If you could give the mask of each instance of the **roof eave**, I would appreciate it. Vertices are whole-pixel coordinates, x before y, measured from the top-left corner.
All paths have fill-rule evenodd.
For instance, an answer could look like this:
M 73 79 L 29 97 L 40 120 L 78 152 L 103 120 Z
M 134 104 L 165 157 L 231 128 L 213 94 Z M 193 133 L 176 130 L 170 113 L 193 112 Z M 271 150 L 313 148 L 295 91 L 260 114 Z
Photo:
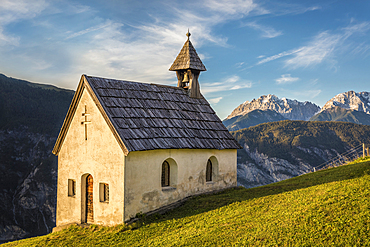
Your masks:
M 169 70 L 169 71 L 173 71 L 184 70 L 191 69 L 201 71 L 207 71 L 207 70 L 204 66 L 203 64 L 203 66 L 204 68 L 199 69 L 199 68 L 191 66 L 183 67 L 177 67 L 172 65 Z

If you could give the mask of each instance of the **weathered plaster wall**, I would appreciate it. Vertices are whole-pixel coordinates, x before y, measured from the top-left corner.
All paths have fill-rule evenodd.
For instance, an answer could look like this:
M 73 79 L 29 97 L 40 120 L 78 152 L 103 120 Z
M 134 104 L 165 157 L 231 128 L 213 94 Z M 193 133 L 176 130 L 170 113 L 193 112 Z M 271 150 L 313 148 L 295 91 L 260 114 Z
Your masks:
M 124 208 L 125 212 L 124 220 L 128 220 L 140 212 L 144 213 L 174 202 L 188 196 L 209 191 L 217 190 L 237 185 L 237 155 L 236 150 L 202 150 L 180 149 L 164 150 L 146 151 L 130 152 L 126 158 L 125 165 L 125 204 Z M 161 181 L 162 163 L 167 159 L 170 164 L 176 161 L 177 169 L 177 183 L 170 189 L 161 187 Z M 214 169 L 212 182 L 206 182 L 206 166 L 209 158 L 218 170 Z M 171 177 L 173 170 L 171 167 Z
M 82 179 L 87 174 L 91 174 L 94 180 L 93 189 L 94 223 L 110 225 L 118 224 L 123 222 L 123 201 L 124 181 L 123 179 L 124 155 L 121 149 L 103 117 L 88 92 L 84 90 L 75 115 L 73 119 L 58 157 L 58 176 L 57 199 L 57 215 L 56 222 L 57 226 L 75 222 L 80 223 L 83 218 L 84 205 L 81 204 L 85 196 Z M 100 202 L 99 195 L 99 183 L 109 183 L 109 203 Z M 76 180 L 76 194 L 73 198 L 68 196 L 68 179 L 72 179 Z M 87 127 L 88 140 L 85 140 L 85 127 L 81 122 L 85 119 L 82 115 L 85 111 L 85 104 L 89 113 L 88 120 L 92 122 Z

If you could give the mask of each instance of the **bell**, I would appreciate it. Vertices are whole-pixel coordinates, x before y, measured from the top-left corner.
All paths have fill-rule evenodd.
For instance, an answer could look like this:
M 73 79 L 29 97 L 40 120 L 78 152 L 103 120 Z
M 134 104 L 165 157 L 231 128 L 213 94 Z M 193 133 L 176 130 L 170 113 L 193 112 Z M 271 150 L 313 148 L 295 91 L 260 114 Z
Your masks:
M 183 81 L 181 82 L 186 82 L 184 83 L 189 82 L 188 73 L 186 72 L 185 71 Z

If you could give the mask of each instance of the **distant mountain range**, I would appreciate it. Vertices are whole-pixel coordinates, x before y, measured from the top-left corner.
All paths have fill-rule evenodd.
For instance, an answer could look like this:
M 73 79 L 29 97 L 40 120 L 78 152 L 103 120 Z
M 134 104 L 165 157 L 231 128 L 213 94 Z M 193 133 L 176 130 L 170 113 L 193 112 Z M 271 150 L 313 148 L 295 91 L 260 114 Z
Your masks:
M 273 95 L 262 96 L 257 99 L 253 99 L 251 102 L 247 101 L 235 108 L 232 112 L 223 122 L 226 127 L 231 131 L 233 131 L 254 126 L 258 124 L 269 122 L 280 121 L 285 119 L 292 120 L 327 121 L 339 121 L 370 125 L 370 92 L 363 92 L 357 93 L 353 91 L 349 91 L 337 95 L 327 102 L 322 109 L 313 103 L 307 101 L 305 102 L 301 102 L 284 98 L 281 99 Z
M 321 111 L 324 111 L 333 108 L 339 107 L 348 110 L 363 112 L 367 114 L 370 114 L 370 92 L 363 92 L 357 93 L 353 91 L 347 91 L 349 92 L 342 93 L 337 95 L 331 99 L 322 107 Z
M 272 110 L 282 115 L 285 119 L 294 120 L 308 120 L 316 113 L 320 111 L 320 107 L 308 101 L 304 102 L 300 102 L 296 100 L 292 100 L 284 98 L 281 99 L 274 95 L 268 94 L 270 95 L 263 95 L 257 99 L 253 99 L 251 102 L 247 101 L 237 107 L 232 112 L 225 120 L 238 116 L 242 116 L 254 110 L 260 110 L 264 111 L 268 110 Z

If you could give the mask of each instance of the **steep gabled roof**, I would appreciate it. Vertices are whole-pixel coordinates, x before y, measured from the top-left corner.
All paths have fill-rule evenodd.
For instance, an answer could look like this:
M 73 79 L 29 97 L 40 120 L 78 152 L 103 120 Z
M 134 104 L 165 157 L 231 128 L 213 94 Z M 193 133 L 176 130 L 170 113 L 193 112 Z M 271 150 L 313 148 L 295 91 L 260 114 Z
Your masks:
M 87 76 L 83 75 L 84 81 L 93 94 L 93 99 L 95 98 L 109 125 L 113 126 L 113 131 L 122 147 L 126 155 L 131 151 L 138 151 L 162 149 L 239 149 L 240 146 L 231 135 L 222 123 L 209 104 L 203 97 L 200 99 L 190 98 L 185 90 L 181 88 L 154 84 L 149 84 Z M 57 155 L 64 139 L 62 135 L 67 133 L 63 129 L 68 129 L 68 120 L 72 106 L 68 113 L 60 135 L 53 151 Z
M 169 70 L 174 71 L 184 69 L 193 69 L 201 71 L 206 71 L 206 69 L 198 55 L 190 40 L 188 39 L 185 43 L 180 52 L 173 63 Z M 188 32 L 189 36 L 188 37 L 191 35 Z

